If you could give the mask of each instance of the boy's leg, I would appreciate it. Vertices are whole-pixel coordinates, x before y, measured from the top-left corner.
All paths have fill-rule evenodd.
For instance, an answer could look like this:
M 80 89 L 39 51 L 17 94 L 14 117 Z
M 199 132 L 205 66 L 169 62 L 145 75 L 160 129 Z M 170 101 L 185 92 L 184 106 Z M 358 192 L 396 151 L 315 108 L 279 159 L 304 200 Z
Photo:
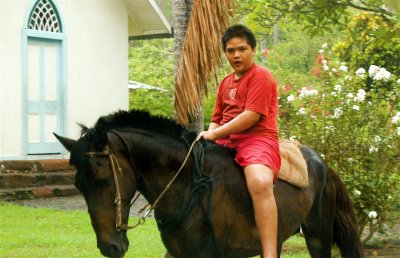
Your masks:
M 273 185 L 274 173 L 269 167 L 261 164 L 252 164 L 244 167 L 244 173 L 246 178 L 247 186 L 251 196 L 253 203 L 256 224 L 258 229 L 263 250 L 263 258 L 277 258 L 277 208 L 273 191 Z

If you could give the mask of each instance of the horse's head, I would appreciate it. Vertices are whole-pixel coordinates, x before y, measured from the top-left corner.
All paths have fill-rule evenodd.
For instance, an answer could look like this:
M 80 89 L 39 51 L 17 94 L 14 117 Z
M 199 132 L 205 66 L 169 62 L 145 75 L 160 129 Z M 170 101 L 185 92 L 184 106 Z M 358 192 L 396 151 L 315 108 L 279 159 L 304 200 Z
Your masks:
M 129 242 L 126 235 L 130 204 L 136 189 L 136 181 L 124 146 L 116 136 L 103 130 L 83 128 L 83 133 L 81 138 L 77 141 L 56 135 L 57 138 L 71 154 L 70 163 L 76 167 L 77 171 L 75 177 L 75 185 L 83 195 L 86 201 L 91 220 L 97 239 L 97 245 L 103 255 L 109 257 L 123 257 L 128 248 Z

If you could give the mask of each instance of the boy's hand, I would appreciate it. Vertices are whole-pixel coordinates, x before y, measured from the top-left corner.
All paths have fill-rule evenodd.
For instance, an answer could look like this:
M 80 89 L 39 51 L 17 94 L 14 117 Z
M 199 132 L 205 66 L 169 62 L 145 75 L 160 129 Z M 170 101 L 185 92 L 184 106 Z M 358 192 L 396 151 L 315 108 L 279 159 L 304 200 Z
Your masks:
M 210 131 L 204 131 L 199 133 L 197 137 L 197 139 L 201 139 L 202 138 L 206 140 L 214 141 L 218 138 L 212 130 Z

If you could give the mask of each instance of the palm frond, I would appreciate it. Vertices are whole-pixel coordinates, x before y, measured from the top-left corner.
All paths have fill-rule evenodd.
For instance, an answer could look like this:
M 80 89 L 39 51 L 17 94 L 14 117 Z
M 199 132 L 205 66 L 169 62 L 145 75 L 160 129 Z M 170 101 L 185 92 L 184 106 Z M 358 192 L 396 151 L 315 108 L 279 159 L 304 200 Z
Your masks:
M 175 107 L 177 118 L 177 122 L 184 125 L 188 125 L 190 118 L 196 117 L 202 108 L 202 94 L 207 95 L 207 83 L 214 77 L 221 62 L 221 58 L 222 50 L 220 41 L 223 33 L 228 26 L 229 18 L 232 14 L 235 0 L 194 0 L 192 11 L 183 45 L 179 59 L 176 73 L 175 84 Z

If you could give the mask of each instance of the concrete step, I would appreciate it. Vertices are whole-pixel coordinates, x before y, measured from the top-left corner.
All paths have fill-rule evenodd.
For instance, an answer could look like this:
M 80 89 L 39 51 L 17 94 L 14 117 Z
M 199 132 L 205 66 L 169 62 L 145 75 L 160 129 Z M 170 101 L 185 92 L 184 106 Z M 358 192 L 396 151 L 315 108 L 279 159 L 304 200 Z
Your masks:
M 68 172 L 61 171 L 63 172 L 51 173 L 46 172 L 44 173 L 30 173 L 32 174 L 24 173 L 18 173 L 0 174 L 0 189 L 22 188 L 27 187 L 41 187 L 47 185 L 73 185 L 74 181 L 75 173 L 66 171 Z
M 0 161 L 0 200 L 5 200 L 28 199 L 48 197 L 75 195 L 79 193 L 77 189 L 74 186 L 74 179 L 75 171 L 74 167 L 70 166 L 68 160 L 55 159 L 57 160 L 20 160 Z
M 58 197 L 76 195 L 80 193 L 75 186 L 71 185 L 47 185 L 42 187 L 26 187 L 20 188 L 4 189 L 0 189 L 0 200 L 5 201 L 40 198 L 51 197 Z
M 59 159 L 57 160 L 36 160 L 32 161 L 28 160 L 22 160 L 0 161 L 0 174 L 26 173 L 28 174 L 37 173 L 41 173 L 45 172 L 50 173 L 55 173 L 69 171 L 73 172 L 75 169 L 74 167 L 69 165 L 69 160 L 63 160 Z

